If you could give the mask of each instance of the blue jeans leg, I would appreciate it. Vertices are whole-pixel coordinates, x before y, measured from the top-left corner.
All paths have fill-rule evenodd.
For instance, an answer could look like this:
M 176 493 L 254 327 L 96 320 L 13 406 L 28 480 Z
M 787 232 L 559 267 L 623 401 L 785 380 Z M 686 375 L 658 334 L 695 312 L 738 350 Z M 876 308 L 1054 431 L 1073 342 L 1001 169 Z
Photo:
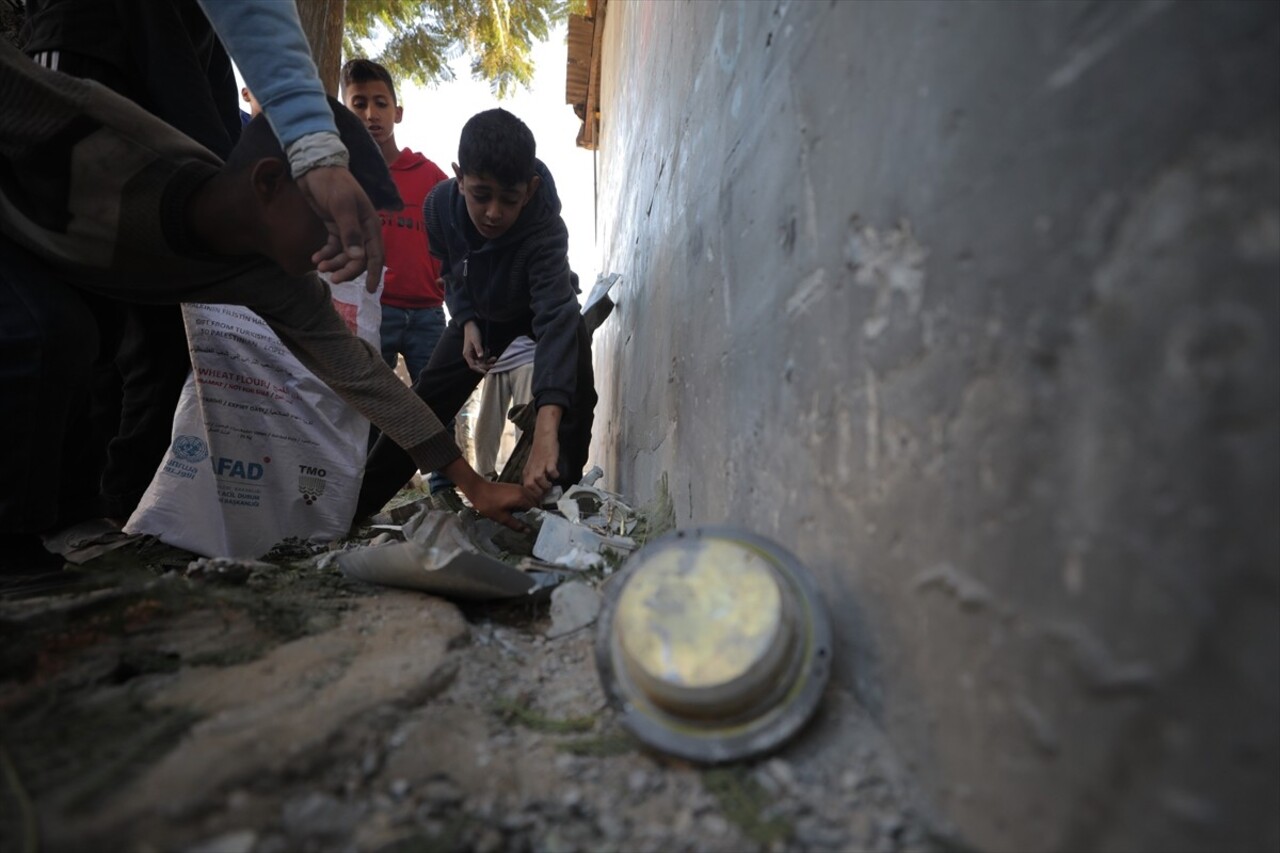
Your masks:
M 395 368 L 398 356 L 401 351 L 405 332 L 408 327 L 410 313 L 404 309 L 383 305 L 382 310 L 382 317 L 380 327 L 380 348 L 382 357 L 389 367 Z M 411 370 L 410 375 L 411 380 L 413 375 Z
M 403 353 L 411 380 L 415 382 L 429 360 L 445 329 L 445 320 L 443 307 L 415 309 L 409 313 L 407 326 L 401 340 L 401 353 Z
M 407 365 L 415 383 L 428 362 L 444 331 L 446 323 L 443 308 L 426 308 L 414 310 L 410 325 L 410 330 L 406 336 L 404 353 Z M 436 470 L 428 475 L 428 487 L 431 494 L 453 486 L 449 478 Z M 444 425 L 451 434 L 455 426 L 454 418 Z
M 394 367 L 398 355 L 403 355 L 410 378 L 415 383 L 428 362 L 444 331 L 446 324 L 444 309 L 440 307 L 432 308 L 406 309 L 384 305 L 380 330 L 382 356 L 388 365 Z M 434 493 L 453 485 L 448 477 L 439 472 L 431 472 L 428 478 L 429 491 Z M 454 429 L 454 419 L 450 419 L 444 426 L 451 434 Z M 371 430 L 370 449 L 375 442 L 378 434 L 376 430 Z

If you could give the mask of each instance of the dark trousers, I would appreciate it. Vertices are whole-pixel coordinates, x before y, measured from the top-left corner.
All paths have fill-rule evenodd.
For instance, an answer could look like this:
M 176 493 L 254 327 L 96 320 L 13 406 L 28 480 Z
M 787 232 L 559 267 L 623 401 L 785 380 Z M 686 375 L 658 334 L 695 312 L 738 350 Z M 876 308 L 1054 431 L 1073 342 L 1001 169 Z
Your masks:
M 190 366 L 189 350 L 180 308 L 175 305 L 135 305 L 121 303 L 122 336 L 112 364 L 104 367 L 111 389 L 94 401 L 116 406 L 115 431 L 105 449 L 106 459 L 101 471 L 101 514 L 124 520 L 134 511 L 169 448 L 174 415 Z
M 470 368 L 462 356 L 463 330 L 458 323 L 450 322 L 425 369 L 416 379 L 413 389 L 443 423 L 454 418 L 484 377 Z M 568 410 L 563 414 L 558 434 L 560 455 L 558 462 L 559 476 L 555 482 L 563 487 L 579 482 L 587 459 L 596 400 L 589 334 L 580 318 L 577 330 L 577 355 L 578 367 L 575 387 Z M 413 475 L 416 467 L 406 452 L 383 435 L 378 441 L 368 458 L 356 514 L 357 519 L 378 512 Z M 532 334 L 529 319 L 506 323 L 489 321 L 484 324 L 484 346 L 487 352 L 501 354 L 516 337 Z
M 59 515 L 60 526 L 103 515 L 124 521 L 131 515 L 151 481 L 170 444 L 173 418 L 191 363 L 179 305 L 137 305 L 96 297 L 83 297 L 96 316 L 101 352 L 92 369 L 88 409 L 76 414 L 82 425 L 77 445 L 64 460 L 67 474 Z M 146 56 L 120 56 L 118 65 L 70 50 L 59 50 L 56 71 L 98 82 L 140 104 L 225 157 L 233 140 L 221 123 L 210 80 L 221 79 L 225 57 L 217 49 L 209 58 L 209 80 L 200 80 L 200 87 L 185 79 L 160 75 L 138 76 Z M 129 7 L 162 32 L 166 26 L 181 30 L 181 21 L 171 15 L 149 15 L 145 6 Z M 200 64 L 194 55 L 178 65 L 187 72 Z M 177 52 L 194 50 L 189 42 L 173 41 Z M 208 25 L 200 21 L 190 25 L 200 34 L 208 35 Z M 236 112 L 232 94 L 228 109 L 233 116 Z M 48 51 L 40 58 L 50 68 Z
M 4 473 L 4 484 L 0 491 L 0 532 L 8 535 L 41 533 L 71 520 L 61 501 L 77 497 L 84 453 L 89 439 L 89 403 L 94 362 L 99 352 L 98 325 L 87 298 L 60 280 L 48 267 L 4 238 L 0 238 L 0 413 L 0 468 Z

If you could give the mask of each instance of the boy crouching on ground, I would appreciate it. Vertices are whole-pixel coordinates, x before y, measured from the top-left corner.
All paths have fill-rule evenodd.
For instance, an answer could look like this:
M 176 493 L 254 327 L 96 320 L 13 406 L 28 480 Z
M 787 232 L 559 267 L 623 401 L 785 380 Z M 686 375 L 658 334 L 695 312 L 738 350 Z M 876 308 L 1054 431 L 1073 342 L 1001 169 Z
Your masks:
M 523 122 L 504 110 L 494 109 L 474 115 L 463 128 L 454 178 L 435 186 L 425 201 L 424 214 L 431 252 L 439 258 L 451 322 L 413 390 L 443 421 L 455 416 L 500 353 L 516 338 L 525 334 L 536 341 L 532 387 L 537 416 L 530 456 L 522 477 L 526 491 L 541 497 L 554 485 L 565 487 L 579 482 L 587 456 L 596 397 L 589 339 L 577 298 L 577 286 L 567 260 L 568 236 L 553 178 L 545 165 L 536 158 L 534 136 Z M 413 461 L 393 443 L 379 439 L 368 460 L 356 517 L 376 513 L 413 475 Z

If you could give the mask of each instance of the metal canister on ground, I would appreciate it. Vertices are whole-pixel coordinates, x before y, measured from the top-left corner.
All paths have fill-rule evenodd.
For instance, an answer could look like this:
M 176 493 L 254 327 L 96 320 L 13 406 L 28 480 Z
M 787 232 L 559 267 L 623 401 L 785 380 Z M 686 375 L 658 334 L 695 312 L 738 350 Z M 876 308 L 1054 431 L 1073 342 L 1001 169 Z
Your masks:
M 770 751 L 795 734 L 816 709 L 830 674 L 830 625 L 815 584 L 801 563 L 785 549 L 763 537 L 730 527 L 702 527 L 673 532 L 645 546 L 628 559 L 620 576 L 609 583 L 597 634 L 596 660 L 605 694 L 620 712 L 623 725 L 649 746 L 692 760 L 713 763 L 740 759 Z

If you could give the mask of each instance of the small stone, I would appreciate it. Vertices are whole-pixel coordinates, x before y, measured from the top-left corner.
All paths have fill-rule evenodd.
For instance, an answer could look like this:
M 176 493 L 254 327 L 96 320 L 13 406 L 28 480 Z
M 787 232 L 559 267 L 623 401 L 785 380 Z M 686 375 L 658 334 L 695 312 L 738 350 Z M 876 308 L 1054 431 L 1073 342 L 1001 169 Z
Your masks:
M 767 771 L 763 766 L 755 770 L 752 775 L 756 781 L 766 793 L 773 797 L 779 797 L 784 791 L 772 774 Z
M 726 834 L 729 830 L 729 824 L 727 820 L 721 816 L 716 814 L 708 814 L 701 819 L 702 827 L 709 833 L 714 836 L 721 836 Z
M 361 762 L 361 773 L 366 779 L 371 777 L 377 773 L 381 766 L 382 760 L 380 753 L 375 750 L 371 749 L 365 752 Z
M 857 788 L 860 778 L 858 774 L 855 770 L 846 770 L 842 775 L 840 781 L 841 788 L 846 791 L 852 791 Z
M 187 853 L 251 853 L 257 840 L 257 834 L 251 830 L 240 830 L 218 836 L 187 848 Z
M 617 841 L 627 836 L 627 828 L 623 821 L 606 812 L 599 815 L 596 819 L 597 829 L 606 840 L 611 841 Z
M 336 838 L 350 833 L 359 821 L 361 809 L 355 804 L 340 801 L 329 795 L 318 791 L 288 800 L 282 808 L 282 827 L 290 836 L 306 838 Z
M 297 845 L 293 843 L 283 835 L 273 834 L 265 837 L 258 843 L 254 849 L 254 853 L 288 853 L 297 849 Z
M 784 791 L 794 791 L 796 784 L 794 773 L 790 765 L 785 761 L 779 758 L 770 759 L 763 767 L 775 780 Z
M 537 822 L 537 818 L 531 814 L 516 812 L 502 817 L 499 822 L 499 826 L 504 832 L 511 833 L 517 833 L 528 829 L 534 826 Z
M 578 581 L 561 584 L 552 592 L 550 609 L 552 622 L 546 633 L 547 637 L 551 639 L 563 636 L 595 622 L 600 609 L 600 597 L 598 592 L 588 584 Z
M 577 806 L 582 800 L 582 793 L 577 787 L 570 787 L 562 795 L 560 799 L 561 804 L 567 808 L 571 809 Z
M 437 776 L 430 779 L 420 787 L 421 798 L 425 801 L 447 806 L 461 803 L 465 798 L 463 793 L 450 778 Z
M 496 853 L 504 848 L 503 835 L 499 831 L 491 827 L 483 827 L 471 846 L 475 853 Z
M 650 779 L 648 774 L 642 769 L 631 770 L 627 778 L 627 783 L 629 791 L 634 794 L 643 793 L 649 786 Z
M 796 840 L 806 847 L 825 849 L 847 849 L 850 845 L 850 840 L 841 829 L 819 821 L 810 819 L 796 823 L 795 830 Z
M 392 797 L 397 800 L 403 799 L 408 794 L 410 787 L 410 783 L 405 778 L 397 778 L 392 782 L 389 790 Z
M 578 846 L 574 844 L 563 836 L 558 830 L 552 829 L 539 840 L 535 848 L 546 853 L 569 853 L 578 849 Z

